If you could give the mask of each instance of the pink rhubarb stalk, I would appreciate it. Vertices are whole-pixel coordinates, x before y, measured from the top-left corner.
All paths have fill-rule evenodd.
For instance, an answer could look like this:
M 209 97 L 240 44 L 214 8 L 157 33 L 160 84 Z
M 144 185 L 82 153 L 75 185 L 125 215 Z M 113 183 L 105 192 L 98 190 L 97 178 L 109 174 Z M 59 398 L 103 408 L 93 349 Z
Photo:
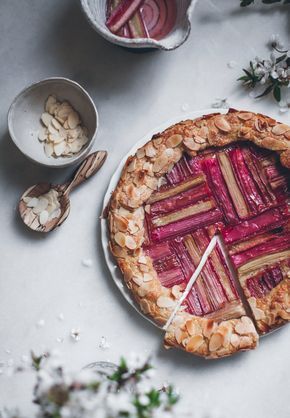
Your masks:
M 142 4 L 144 0 L 122 0 L 118 5 L 112 12 L 110 16 L 108 18 L 106 23 L 111 32 L 116 33 L 123 27 L 140 7 Z
M 241 241 L 246 238 L 250 238 L 250 237 L 255 235 L 275 228 L 283 224 L 284 220 L 282 215 L 280 209 L 276 208 L 263 213 L 241 223 L 235 226 L 231 226 L 227 227 L 222 231 L 222 235 L 226 244 L 232 244 Z
M 238 220 L 238 218 L 234 208 L 226 186 L 218 163 L 216 158 L 211 158 L 204 161 L 204 165 L 210 187 L 215 196 L 216 200 L 222 209 L 226 219 L 231 223 L 236 223 Z

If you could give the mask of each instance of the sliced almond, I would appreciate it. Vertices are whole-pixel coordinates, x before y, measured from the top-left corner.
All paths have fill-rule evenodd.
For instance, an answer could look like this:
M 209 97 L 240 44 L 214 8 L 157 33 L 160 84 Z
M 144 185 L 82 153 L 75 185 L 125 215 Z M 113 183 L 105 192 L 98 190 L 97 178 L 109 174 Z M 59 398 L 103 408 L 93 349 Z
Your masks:
M 32 198 L 30 197 L 26 197 L 24 198 L 23 199 L 25 203 L 26 203 L 27 207 L 32 208 L 36 207 L 38 203 L 38 201 L 39 201 L 37 197 Z
M 253 118 L 253 114 L 249 112 L 242 112 L 238 113 L 239 120 L 240 119 L 242 120 L 245 121 L 249 120 Z
M 47 128 L 43 127 L 42 127 L 39 132 L 38 135 L 38 139 L 41 141 L 45 141 L 47 138 L 48 133 L 47 132 Z
M 182 141 L 183 138 L 182 135 L 178 134 L 175 134 L 166 139 L 166 143 L 167 147 L 174 148 L 178 146 Z
M 47 98 L 45 106 L 45 110 L 48 112 L 50 112 L 50 108 L 55 105 L 57 101 L 55 96 L 51 95 Z
M 200 136 L 195 136 L 194 138 L 194 142 L 196 142 L 198 144 L 202 144 L 206 143 L 206 139 Z
M 62 155 L 64 153 L 66 146 L 66 144 L 63 140 L 62 142 L 55 144 L 53 148 L 54 148 L 54 154 L 55 152 L 56 156 L 58 156 Z
M 46 209 L 48 205 L 48 201 L 45 197 L 41 196 L 38 199 L 37 205 L 33 207 L 33 211 L 35 214 L 39 214 Z
M 49 136 L 49 140 L 55 144 L 57 144 L 64 141 L 66 139 L 62 137 L 59 133 L 59 132 L 54 133 L 56 134 L 50 134 Z
M 221 334 L 217 332 L 212 335 L 209 342 L 209 350 L 212 352 L 216 351 L 223 346 L 224 338 L 225 337 Z
M 175 305 L 175 301 L 168 297 L 164 296 L 159 296 L 158 300 L 157 298 L 157 303 L 158 307 L 163 308 L 173 308 Z
M 189 339 L 186 346 L 186 350 L 190 352 L 197 352 L 198 350 L 204 342 L 204 339 L 202 335 L 196 335 L 189 338 Z
M 288 131 L 290 131 L 290 127 L 288 125 L 284 124 L 279 124 L 275 125 L 272 129 L 272 133 L 277 136 L 285 134 Z
M 48 212 L 45 210 L 44 210 L 40 213 L 39 218 L 39 222 L 41 225 L 45 225 L 48 220 L 49 216 Z
M 47 127 L 49 126 L 53 117 L 49 113 L 45 112 L 41 115 L 41 119 L 44 125 Z
M 128 249 L 132 250 L 136 249 L 137 245 L 135 240 L 130 236 L 126 236 L 125 240 L 125 244 Z
M 152 275 L 148 273 L 144 273 L 144 274 L 143 278 L 144 282 L 149 282 L 153 280 L 153 276 Z
M 68 118 L 67 123 L 68 121 L 69 128 L 74 129 L 75 129 L 80 122 L 80 119 L 78 113 L 74 111 L 73 111 L 68 114 Z
M 225 133 L 227 133 L 231 131 L 231 126 L 226 119 L 222 116 L 217 116 L 216 118 L 215 116 L 214 122 L 215 126 L 221 131 Z
M 193 138 L 184 138 L 183 142 L 186 147 L 190 150 L 193 151 L 199 151 L 200 149 L 200 144 L 196 143 Z
M 62 125 L 56 120 L 58 119 L 52 118 L 51 123 L 52 126 L 58 131 L 62 129 Z
M 45 143 L 44 146 L 45 153 L 47 157 L 51 157 L 54 151 L 53 145 L 50 143 Z
M 114 238 L 116 242 L 119 246 L 124 247 L 126 246 L 126 238 L 125 234 L 124 234 L 121 232 L 117 232 L 114 236 Z

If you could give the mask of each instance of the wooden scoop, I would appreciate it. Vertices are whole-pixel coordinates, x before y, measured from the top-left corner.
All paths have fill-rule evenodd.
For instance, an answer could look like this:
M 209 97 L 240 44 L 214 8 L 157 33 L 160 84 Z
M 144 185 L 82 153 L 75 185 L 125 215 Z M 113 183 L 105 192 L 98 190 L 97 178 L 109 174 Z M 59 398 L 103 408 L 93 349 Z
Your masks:
M 107 155 L 107 151 L 98 151 L 88 156 L 82 163 L 74 174 L 72 180 L 62 185 L 54 185 L 47 183 L 39 183 L 27 189 L 21 197 L 19 203 L 19 213 L 24 223 L 32 230 L 40 232 L 48 232 L 53 230 L 64 222 L 70 211 L 70 206 L 69 193 L 76 187 L 95 174 L 102 166 L 106 159 Z

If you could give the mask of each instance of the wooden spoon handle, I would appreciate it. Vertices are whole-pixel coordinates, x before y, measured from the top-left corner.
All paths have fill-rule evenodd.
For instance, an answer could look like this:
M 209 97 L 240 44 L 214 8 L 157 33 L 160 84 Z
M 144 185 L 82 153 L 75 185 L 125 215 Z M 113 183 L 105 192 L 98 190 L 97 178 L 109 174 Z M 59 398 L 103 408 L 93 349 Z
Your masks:
M 98 151 L 89 155 L 82 163 L 76 171 L 74 175 L 72 180 L 66 185 L 65 189 L 64 194 L 68 194 L 74 188 L 78 186 L 86 180 L 95 174 L 102 166 L 106 159 L 107 155 L 107 151 Z

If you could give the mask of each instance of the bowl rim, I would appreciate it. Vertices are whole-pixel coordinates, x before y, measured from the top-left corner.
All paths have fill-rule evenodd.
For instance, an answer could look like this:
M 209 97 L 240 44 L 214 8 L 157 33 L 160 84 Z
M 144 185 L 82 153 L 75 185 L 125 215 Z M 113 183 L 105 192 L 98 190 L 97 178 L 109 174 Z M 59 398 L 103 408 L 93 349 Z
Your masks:
M 105 29 L 100 25 L 96 24 L 92 17 L 92 13 L 87 9 L 89 9 L 87 0 L 80 0 L 82 10 L 87 20 L 91 26 L 97 32 L 104 38 L 111 43 L 116 44 L 120 46 L 134 49 L 143 48 L 152 48 L 166 51 L 170 51 L 175 49 L 179 47 L 185 43 L 189 36 L 191 31 L 191 16 L 196 5 L 199 0 L 189 0 L 189 4 L 186 11 L 186 19 L 187 27 L 183 39 L 179 42 L 174 45 L 170 46 L 166 46 L 159 41 L 154 39 L 149 38 L 129 39 L 120 37 L 112 33 Z
M 95 141 L 99 127 L 99 115 L 95 104 L 92 98 L 85 88 L 75 81 L 65 77 L 52 76 L 29 84 L 25 87 L 16 95 L 8 109 L 7 118 L 8 129 L 10 138 L 23 155 L 24 155 L 30 160 L 42 166 L 53 168 L 61 168 L 69 166 L 79 162 L 84 159 L 92 147 Z M 31 156 L 19 143 L 17 139 L 17 136 L 14 131 L 13 122 L 13 113 L 20 98 L 25 94 L 44 84 L 54 83 L 52 82 L 60 82 L 69 85 L 78 90 L 85 96 L 93 110 L 95 117 L 95 128 L 90 139 L 81 152 L 80 152 L 74 156 L 68 157 L 66 161 L 65 159 L 59 160 L 55 157 L 51 162 L 47 161 L 47 163 L 39 160 Z

